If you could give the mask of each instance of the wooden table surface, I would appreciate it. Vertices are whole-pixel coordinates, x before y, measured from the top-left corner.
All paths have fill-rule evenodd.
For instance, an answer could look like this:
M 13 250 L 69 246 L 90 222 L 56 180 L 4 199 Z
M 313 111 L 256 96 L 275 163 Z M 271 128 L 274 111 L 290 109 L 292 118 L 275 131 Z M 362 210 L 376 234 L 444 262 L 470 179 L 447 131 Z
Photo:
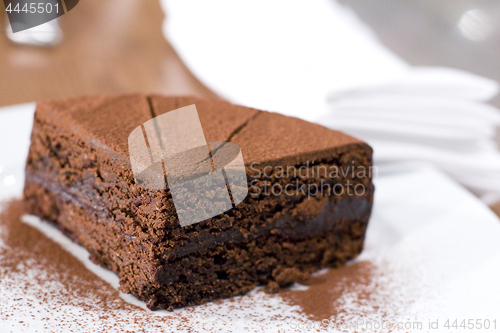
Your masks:
M 164 15 L 157 1 L 118 0 L 80 1 L 77 7 L 59 19 L 64 35 L 63 43 L 51 48 L 40 48 L 13 44 L 8 40 L 4 28 L 0 30 L 0 106 L 56 98 L 85 94 L 119 93 L 132 92 L 156 92 L 166 94 L 188 94 L 203 97 L 218 97 L 197 80 L 189 71 L 163 36 L 161 30 Z M 5 16 L 0 14 L 0 27 L 5 27 Z M 493 208 L 500 217 L 500 203 Z
M 161 27 L 164 16 L 158 1 L 116 0 L 103 1 L 93 0 L 91 1 L 80 1 L 76 8 L 60 18 L 60 24 L 64 34 L 63 42 L 52 48 L 41 48 L 17 45 L 8 41 L 4 31 L 0 37 L 0 106 L 45 99 L 57 98 L 85 94 L 138 92 L 158 92 L 168 94 L 191 94 L 199 96 L 216 96 L 212 92 L 200 83 L 187 69 L 162 35 Z M 6 18 L 1 14 L 0 26 L 4 27 Z

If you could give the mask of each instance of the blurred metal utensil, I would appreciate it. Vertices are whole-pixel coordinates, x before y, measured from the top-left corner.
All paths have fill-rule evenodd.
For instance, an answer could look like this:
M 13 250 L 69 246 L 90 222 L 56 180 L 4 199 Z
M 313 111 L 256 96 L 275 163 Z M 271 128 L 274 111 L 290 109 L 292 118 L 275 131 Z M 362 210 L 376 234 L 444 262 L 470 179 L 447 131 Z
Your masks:
M 21 31 L 15 33 L 13 32 L 8 20 L 6 20 L 6 29 L 8 38 L 13 42 L 19 44 L 38 46 L 46 47 L 49 46 L 53 46 L 61 42 L 63 34 L 61 29 L 58 23 L 58 19 L 53 20 L 35 27 Z

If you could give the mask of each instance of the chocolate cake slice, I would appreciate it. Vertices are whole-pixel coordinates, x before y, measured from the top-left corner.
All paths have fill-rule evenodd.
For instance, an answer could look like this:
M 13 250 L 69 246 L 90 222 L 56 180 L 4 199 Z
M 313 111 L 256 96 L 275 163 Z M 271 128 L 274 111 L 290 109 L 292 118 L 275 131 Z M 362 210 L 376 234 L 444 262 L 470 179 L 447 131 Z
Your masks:
M 367 144 L 344 134 L 294 118 L 234 105 L 220 100 L 207 100 L 190 97 L 168 97 L 153 95 L 130 94 L 117 96 L 92 96 L 37 103 L 29 155 L 27 161 L 24 197 L 29 212 L 53 223 L 72 239 L 86 248 L 94 262 L 115 272 L 120 278 L 121 290 L 145 301 L 150 309 L 171 309 L 244 294 L 258 285 L 266 285 L 272 290 L 289 285 L 310 273 L 325 267 L 337 267 L 361 253 L 365 233 L 371 210 L 374 189 L 371 180 L 372 150 Z M 149 120 L 176 109 L 192 104 L 196 105 L 207 142 L 230 142 L 240 146 L 247 174 L 248 194 L 244 200 L 228 211 L 198 223 L 180 226 L 170 188 L 151 190 L 137 185 L 131 166 L 127 140 L 132 131 Z

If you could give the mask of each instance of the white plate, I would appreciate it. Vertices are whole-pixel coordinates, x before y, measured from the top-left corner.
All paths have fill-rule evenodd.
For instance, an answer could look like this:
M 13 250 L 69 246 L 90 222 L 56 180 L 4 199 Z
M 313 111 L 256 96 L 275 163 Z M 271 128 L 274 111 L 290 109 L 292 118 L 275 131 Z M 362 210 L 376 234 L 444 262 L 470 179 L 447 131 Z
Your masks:
M 430 166 L 397 166 L 380 174 L 375 180 L 376 190 L 374 211 L 368 229 L 364 251 L 357 261 L 370 261 L 386 272 L 377 282 L 379 290 L 385 290 L 393 305 L 381 302 L 375 312 L 368 312 L 355 291 L 342 297 L 348 311 L 344 318 L 356 320 L 388 320 L 404 323 L 417 321 L 422 323 L 422 331 L 454 331 L 444 327 L 446 319 L 466 319 L 496 320 L 498 332 L 500 324 L 500 221 L 483 203 L 447 177 Z M 188 309 L 175 310 L 174 317 L 160 328 L 141 326 L 149 331 L 187 330 L 186 325 L 202 330 L 240 331 L 245 327 L 268 332 L 290 329 L 304 316 L 297 308 L 284 302 L 280 296 L 254 292 L 238 299 L 243 308 L 234 308 L 229 301 L 208 304 Z M 4 108 L 0 112 L 0 196 L 2 200 L 21 195 L 24 178 L 24 165 L 29 146 L 34 104 L 25 104 Z M 39 298 L 30 304 L 36 311 L 24 312 L 22 303 L 17 315 L 5 318 L 0 325 L 0 331 L 67 331 L 82 328 L 75 324 L 75 312 L 90 332 L 99 329 L 105 319 L 74 307 L 57 314 L 49 311 Z M 115 275 L 94 265 L 89 261 L 85 250 L 69 241 L 50 225 L 33 217 L 23 219 L 35 226 L 81 260 L 93 271 L 115 287 L 119 282 Z M 0 314 L 9 311 L 17 300 L 35 296 L 7 286 L 0 280 Z M 117 330 L 136 329 L 138 325 L 123 319 L 132 314 L 114 312 Z M 163 312 L 143 312 L 142 317 L 173 315 Z M 178 326 L 187 310 L 190 315 L 187 324 Z M 429 329 L 428 324 L 438 320 L 439 329 Z M 272 315 L 283 319 L 279 321 L 271 320 Z M 404 307 L 394 308 L 394 304 L 404 304 Z M 369 317 L 363 318 L 364 313 L 369 313 Z M 420 331 L 415 328 L 404 331 Z M 478 331 L 495 332 L 491 329 Z M 50 316 L 50 320 L 42 320 Z

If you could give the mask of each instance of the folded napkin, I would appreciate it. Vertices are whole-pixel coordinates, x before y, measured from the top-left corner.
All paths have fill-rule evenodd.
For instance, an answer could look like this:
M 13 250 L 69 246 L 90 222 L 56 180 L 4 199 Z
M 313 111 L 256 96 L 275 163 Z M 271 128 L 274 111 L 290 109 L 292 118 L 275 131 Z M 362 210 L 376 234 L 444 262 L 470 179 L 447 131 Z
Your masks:
M 161 0 L 166 16 L 162 31 L 190 70 L 207 86 L 222 97 L 235 103 L 297 117 L 348 133 L 366 141 L 374 148 L 374 161 L 379 165 L 404 161 L 424 161 L 433 163 L 473 191 L 489 204 L 500 199 L 500 155 L 493 138 L 500 121 L 500 114 L 497 109 L 484 103 L 498 93 L 498 84 L 494 81 L 454 69 L 412 67 L 382 45 L 369 27 L 359 20 L 352 10 L 332 0 L 313 0 L 306 3 L 300 0 L 246 1 L 214 0 L 209 2 L 200 0 Z

